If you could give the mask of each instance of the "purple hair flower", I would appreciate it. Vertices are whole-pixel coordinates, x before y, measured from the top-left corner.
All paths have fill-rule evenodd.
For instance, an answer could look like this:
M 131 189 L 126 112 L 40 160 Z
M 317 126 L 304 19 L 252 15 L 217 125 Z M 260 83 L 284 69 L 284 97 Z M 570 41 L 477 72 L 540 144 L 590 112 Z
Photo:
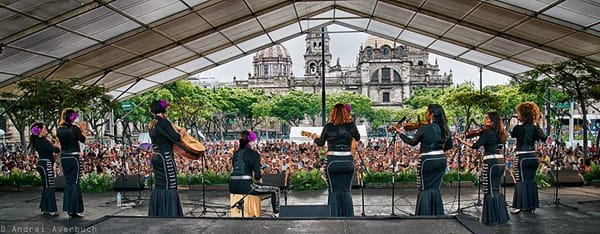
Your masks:
M 254 142 L 257 138 L 256 134 L 252 131 L 249 131 L 247 138 L 248 141 L 250 142 Z
M 169 105 L 168 101 L 164 100 L 166 99 L 161 99 L 159 102 L 159 104 L 162 106 L 160 107 L 167 108 L 168 104 Z
M 346 102 L 345 107 L 348 112 L 351 112 L 351 105 L 348 103 L 347 104 Z
M 69 117 L 70 122 L 74 122 L 78 117 L 78 114 L 75 112 L 74 112 L 70 114 Z
M 31 134 L 34 135 L 39 136 L 42 130 L 39 126 L 36 125 L 32 127 L 31 130 Z

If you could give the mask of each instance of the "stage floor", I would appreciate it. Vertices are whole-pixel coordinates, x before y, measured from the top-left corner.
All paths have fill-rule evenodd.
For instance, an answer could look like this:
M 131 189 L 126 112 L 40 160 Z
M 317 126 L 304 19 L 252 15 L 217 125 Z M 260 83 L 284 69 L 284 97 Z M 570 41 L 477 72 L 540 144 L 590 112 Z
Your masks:
M 321 218 L 311 219 L 272 218 L 269 200 L 263 200 L 263 218 L 251 219 L 228 218 L 226 206 L 230 203 L 228 191 L 218 190 L 205 191 L 205 208 L 202 202 L 202 190 L 181 188 L 180 194 L 186 218 L 146 218 L 148 206 L 145 200 L 142 206 L 130 208 L 117 208 L 114 202 L 115 192 L 95 194 L 84 193 L 85 210 L 83 219 L 69 220 L 66 214 L 61 212 L 59 217 L 48 218 L 41 215 L 38 208 L 40 191 L 22 191 L 0 192 L 0 233 L 46 232 L 63 233 L 85 232 L 108 233 L 312 233 L 506 233 L 596 233 L 600 226 L 600 188 L 586 187 L 561 187 L 559 191 L 560 205 L 555 205 L 555 188 L 540 189 L 540 206 L 534 214 L 529 213 L 511 214 L 511 220 L 506 224 L 488 227 L 480 224 L 476 220 L 482 210 L 481 206 L 472 206 L 477 202 L 478 194 L 477 187 L 461 188 L 461 209 L 458 213 L 458 192 L 456 187 L 442 187 L 445 211 L 450 215 L 440 218 L 426 218 L 412 216 L 416 199 L 417 189 L 412 187 L 395 188 L 394 210 L 392 207 L 392 190 L 388 188 L 382 189 L 365 189 L 364 218 L 362 215 L 361 189 L 353 189 L 353 199 L 355 211 L 355 217 L 347 219 Z M 320 191 L 292 191 L 288 193 L 287 205 L 319 205 L 326 204 L 327 190 Z M 124 192 L 127 198 L 134 199 L 138 197 L 138 192 Z M 62 210 L 62 192 L 57 192 L 57 205 Z M 506 192 L 509 203 L 512 198 L 512 187 L 507 187 Z M 141 192 L 141 198 L 148 198 L 151 192 L 147 190 Z M 285 205 L 283 196 L 280 204 Z

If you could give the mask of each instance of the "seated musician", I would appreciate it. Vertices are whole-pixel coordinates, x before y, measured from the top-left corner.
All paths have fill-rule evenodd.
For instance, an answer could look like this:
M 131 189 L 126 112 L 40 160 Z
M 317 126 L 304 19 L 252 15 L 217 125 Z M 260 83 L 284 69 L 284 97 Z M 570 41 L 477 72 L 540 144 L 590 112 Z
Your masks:
M 256 183 L 253 181 L 261 181 L 262 176 L 261 171 L 260 156 L 258 152 L 250 148 L 249 143 L 256 140 L 256 136 L 253 132 L 244 130 L 240 133 L 239 146 L 232 158 L 232 171 L 230 179 L 229 189 L 230 193 L 237 194 L 246 194 L 257 195 L 270 194 L 273 213 L 279 213 L 279 187 L 275 186 L 267 185 L 260 183 Z

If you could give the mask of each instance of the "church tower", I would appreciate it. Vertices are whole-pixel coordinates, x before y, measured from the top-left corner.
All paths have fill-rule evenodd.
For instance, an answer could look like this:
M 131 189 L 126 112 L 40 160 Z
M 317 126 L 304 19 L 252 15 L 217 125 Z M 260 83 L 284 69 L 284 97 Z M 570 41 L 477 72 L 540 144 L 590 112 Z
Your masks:
M 304 76 L 309 77 L 309 76 L 313 77 L 321 73 L 322 64 L 321 66 L 322 55 L 321 54 L 324 47 L 325 55 L 325 61 L 326 73 L 330 66 L 330 62 L 332 58 L 329 47 L 330 38 L 327 32 L 327 28 L 325 28 L 325 36 L 324 40 L 325 44 L 323 47 L 321 37 L 321 30 L 313 31 L 307 34 L 305 41 L 306 41 L 306 51 L 304 55 L 305 65 L 305 72 Z

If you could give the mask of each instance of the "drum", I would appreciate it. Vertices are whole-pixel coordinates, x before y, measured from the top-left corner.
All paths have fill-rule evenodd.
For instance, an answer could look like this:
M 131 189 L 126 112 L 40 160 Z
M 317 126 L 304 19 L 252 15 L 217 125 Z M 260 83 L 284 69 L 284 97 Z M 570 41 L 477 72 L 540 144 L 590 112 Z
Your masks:
M 173 145 L 173 153 L 177 156 L 186 158 L 192 160 L 197 160 L 204 155 L 206 149 L 202 142 L 201 142 L 188 134 L 184 134 L 179 138 L 181 138 L 181 142 L 175 142 Z M 172 124 L 174 129 L 178 131 L 181 127 Z

